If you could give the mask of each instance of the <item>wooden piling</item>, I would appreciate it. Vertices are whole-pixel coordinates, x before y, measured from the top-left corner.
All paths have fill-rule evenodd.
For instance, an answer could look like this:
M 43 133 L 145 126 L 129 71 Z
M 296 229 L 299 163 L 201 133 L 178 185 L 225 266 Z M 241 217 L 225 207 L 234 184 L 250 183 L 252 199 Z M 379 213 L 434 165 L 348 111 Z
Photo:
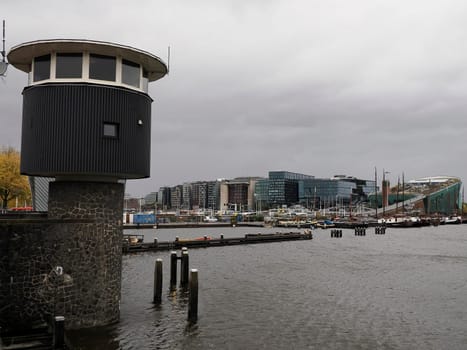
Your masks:
M 366 227 L 364 226 L 359 226 L 355 228 L 355 235 L 358 236 L 365 236 L 366 234 Z
M 386 227 L 383 225 L 379 226 L 376 226 L 375 229 L 375 234 L 379 234 L 384 235 L 386 230 Z
M 177 257 L 177 253 L 174 251 L 172 251 L 170 257 L 170 285 L 172 289 L 177 283 L 177 262 L 178 258 Z
M 62 349 L 64 346 L 64 327 L 65 317 L 63 316 L 55 316 L 54 320 L 53 335 L 53 349 Z
M 180 284 L 185 287 L 188 283 L 189 279 L 189 258 L 188 251 L 186 250 L 182 250 L 181 261 L 181 269 Z
M 188 322 L 189 321 L 194 323 L 197 322 L 198 314 L 198 270 L 196 269 L 192 269 L 190 273 L 189 292 L 188 318 Z
M 153 302 L 156 304 L 160 304 L 162 300 L 162 280 L 163 282 L 162 276 L 163 272 L 162 265 L 162 259 L 156 259 L 155 265 L 154 276 L 154 293 Z

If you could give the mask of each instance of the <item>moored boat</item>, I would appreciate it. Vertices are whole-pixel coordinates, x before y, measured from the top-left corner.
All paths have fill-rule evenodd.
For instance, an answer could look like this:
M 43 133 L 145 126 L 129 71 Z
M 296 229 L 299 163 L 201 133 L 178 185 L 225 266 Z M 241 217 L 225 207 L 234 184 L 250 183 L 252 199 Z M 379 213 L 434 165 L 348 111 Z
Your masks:
M 453 216 L 446 217 L 443 219 L 442 219 L 440 223 L 443 224 L 461 224 L 462 222 L 462 218 L 461 216 L 451 215 Z

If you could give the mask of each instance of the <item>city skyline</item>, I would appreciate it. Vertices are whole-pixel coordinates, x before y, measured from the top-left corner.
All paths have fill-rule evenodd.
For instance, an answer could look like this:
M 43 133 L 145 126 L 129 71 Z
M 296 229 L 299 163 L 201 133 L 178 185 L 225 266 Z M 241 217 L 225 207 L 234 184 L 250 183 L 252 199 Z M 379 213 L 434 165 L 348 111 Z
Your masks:
M 244 178 L 256 178 L 267 179 L 270 171 L 284 171 L 294 173 L 298 173 L 298 172 L 287 170 L 276 170 L 268 170 L 266 175 L 249 175 L 230 177 L 195 179 L 187 179 L 178 183 L 164 184 L 140 194 L 134 194 L 125 189 L 125 194 L 127 197 L 138 198 L 142 198 L 152 193 L 157 192 L 162 188 L 167 187 L 174 187 L 189 183 L 217 181 L 227 180 L 227 181 Z M 425 174 L 418 178 L 407 177 L 404 173 L 394 175 L 396 181 L 392 181 L 388 176 L 388 172 L 386 172 L 384 180 L 383 177 L 383 169 L 379 174 L 377 168 L 377 185 L 380 189 L 382 181 L 385 180 L 389 181 L 390 186 L 393 187 L 402 182 L 404 175 L 406 182 L 426 177 L 431 177 L 431 175 Z M 303 174 L 313 176 L 317 179 L 330 179 L 341 176 L 353 177 L 358 178 L 353 174 L 344 173 L 342 174 L 335 174 L 327 176 L 316 176 L 313 174 Z M 370 181 L 374 181 L 375 177 L 375 170 L 373 167 L 373 177 L 359 178 L 360 179 Z M 450 176 L 459 177 L 454 175 L 432 175 L 434 176 Z
M 351 3 L 344 1 L 255 1 L 240 3 L 228 0 L 218 2 L 204 1 L 191 4 L 179 2 L 147 1 L 139 4 L 144 10 L 124 2 L 59 1 L 37 2 L 26 5 L 22 2 L 8 0 L 3 3 L 1 19 L 6 19 L 6 52 L 18 44 L 33 40 L 57 38 L 83 38 L 120 43 L 148 51 L 168 61 L 167 47 L 171 47 L 170 74 L 158 84 L 150 87 L 149 92 L 154 101 L 152 107 L 151 178 L 128 181 L 127 192 L 140 196 L 163 185 L 204 178 L 233 178 L 250 174 L 261 176 L 269 169 L 282 169 L 323 177 L 341 173 L 371 179 L 375 168 L 388 170 L 387 177 L 393 184 L 404 171 L 407 178 L 441 175 L 465 177 L 467 164 L 460 161 L 467 127 L 465 94 L 467 79 L 464 19 L 467 14 L 467 3 L 454 0 L 438 3 L 393 1 L 389 3 L 360 0 Z M 27 84 L 27 76 L 10 66 L 0 85 L 0 144 L 20 149 L 21 113 L 21 91 Z M 25 10 L 35 14 L 24 22 Z

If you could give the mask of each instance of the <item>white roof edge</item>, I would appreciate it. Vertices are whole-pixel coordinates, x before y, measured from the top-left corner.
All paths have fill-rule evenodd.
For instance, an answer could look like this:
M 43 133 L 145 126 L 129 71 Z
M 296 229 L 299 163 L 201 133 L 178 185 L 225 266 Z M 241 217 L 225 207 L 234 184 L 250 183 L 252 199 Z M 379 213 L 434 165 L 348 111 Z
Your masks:
M 119 55 L 126 59 L 134 61 L 142 65 L 148 72 L 150 82 L 161 78 L 167 74 L 168 70 L 167 66 L 163 60 L 149 52 L 132 47 L 111 42 L 83 39 L 46 39 L 27 42 L 12 47 L 8 53 L 7 57 L 9 62 L 18 69 L 29 73 L 33 58 L 56 51 L 69 52 L 76 52 L 91 51 L 96 54 Z

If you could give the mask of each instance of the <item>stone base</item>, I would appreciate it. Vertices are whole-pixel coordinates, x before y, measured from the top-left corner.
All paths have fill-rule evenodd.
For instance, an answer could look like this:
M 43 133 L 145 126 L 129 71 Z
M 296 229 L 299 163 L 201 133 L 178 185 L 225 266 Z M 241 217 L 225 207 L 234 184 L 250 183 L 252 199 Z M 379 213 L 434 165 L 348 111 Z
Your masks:
M 70 275 L 73 281 L 73 294 L 69 296 L 69 314 L 65 315 L 67 322 L 67 327 L 80 328 L 104 325 L 118 321 L 119 315 L 121 284 L 122 228 L 124 185 L 117 183 L 57 182 L 51 182 L 49 189 L 49 219 L 91 219 L 94 223 L 75 226 L 68 226 L 67 239 L 59 239 L 64 231 L 58 227 L 54 227 L 57 231 L 55 237 L 61 243 L 57 248 L 57 253 L 62 256 L 64 273 Z
M 49 185 L 49 216 L 47 220 L 0 220 L 0 324 L 4 329 L 10 327 L 25 327 L 46 321 L 53 316 L 65 316 L 66 329 L 74 329 L 107 325 L 118 321 L 121 287 L 122 225 L 124 185 L 116 183 L 54 182 Z

